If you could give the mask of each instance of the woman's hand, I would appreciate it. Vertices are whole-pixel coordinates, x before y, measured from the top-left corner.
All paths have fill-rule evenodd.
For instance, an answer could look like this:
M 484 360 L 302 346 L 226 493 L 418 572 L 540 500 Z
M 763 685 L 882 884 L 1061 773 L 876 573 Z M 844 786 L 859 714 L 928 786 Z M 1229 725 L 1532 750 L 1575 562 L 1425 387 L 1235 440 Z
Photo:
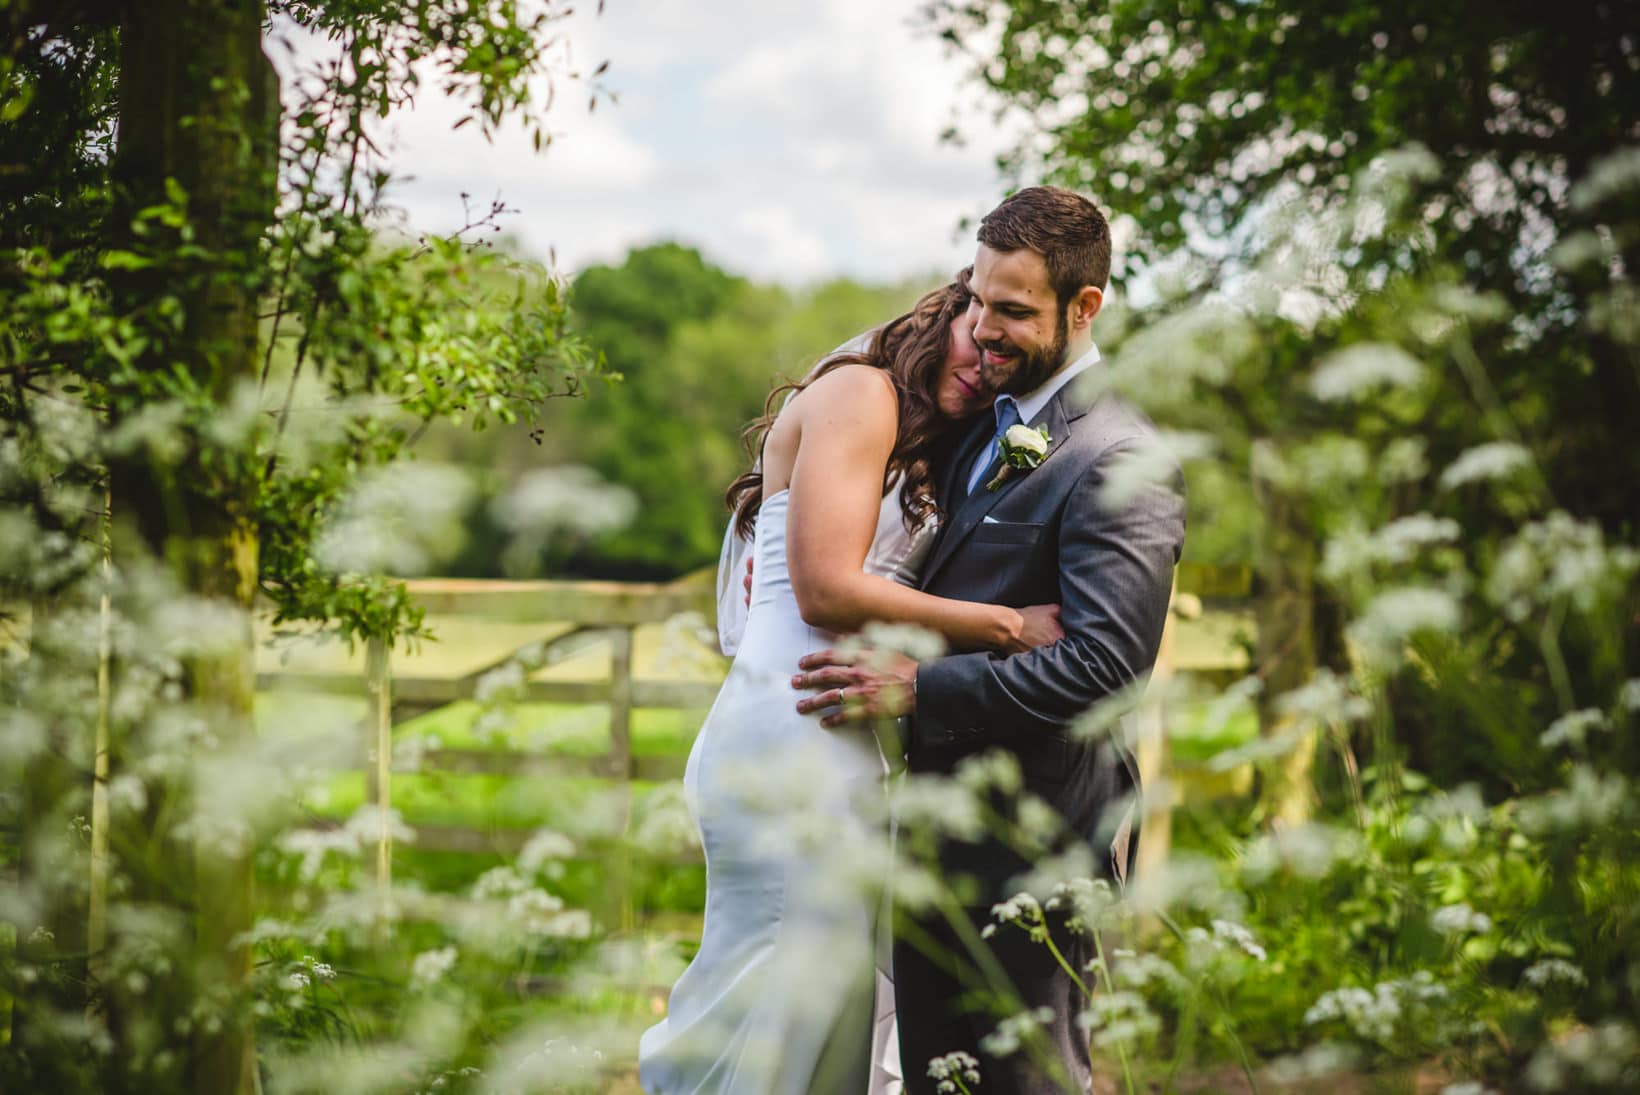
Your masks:
M 1065 633 L 1060 624 L 1060 607 L 1054 604 L 1027 607 L 1017 610 L 1022 620 L 1019 634 L 1004 652 L 1010 654 L 1022 652 L 1056 642 L 1064 637 Z

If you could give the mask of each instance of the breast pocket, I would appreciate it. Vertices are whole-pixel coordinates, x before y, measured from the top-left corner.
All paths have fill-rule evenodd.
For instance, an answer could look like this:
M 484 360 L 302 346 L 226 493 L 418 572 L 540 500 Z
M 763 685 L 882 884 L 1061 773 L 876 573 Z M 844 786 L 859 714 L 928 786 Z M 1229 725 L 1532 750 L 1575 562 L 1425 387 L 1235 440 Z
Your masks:
M 1015 545 L 1033 545 L 1040 539 L 1044 525 L 1037 523 L 993 521 L 984 521 L 975 528 L 972 538 L 975 543 L 989 543 Z

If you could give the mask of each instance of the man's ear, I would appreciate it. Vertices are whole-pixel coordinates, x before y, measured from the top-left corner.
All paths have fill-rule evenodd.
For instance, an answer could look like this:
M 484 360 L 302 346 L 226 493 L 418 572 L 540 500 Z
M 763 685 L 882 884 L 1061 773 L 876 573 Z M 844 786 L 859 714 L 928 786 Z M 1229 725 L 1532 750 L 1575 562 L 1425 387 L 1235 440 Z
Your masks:
M 1068 305 L 1067 318 L 1070 330 L 1081 331 L 1089 325 L 1102 307 L 1104 294 L 1099 288 L 1086 284 L 1077 293 Z

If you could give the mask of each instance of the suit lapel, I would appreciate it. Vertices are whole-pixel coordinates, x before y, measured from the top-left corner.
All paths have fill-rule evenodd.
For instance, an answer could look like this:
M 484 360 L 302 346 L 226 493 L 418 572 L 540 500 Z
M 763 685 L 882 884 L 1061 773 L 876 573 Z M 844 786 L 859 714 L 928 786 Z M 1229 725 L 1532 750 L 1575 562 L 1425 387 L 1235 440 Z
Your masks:
M 946 507 L 949 519 L 936 543 L 931 557 L 923 572 L 922 583 L 924 589 L 948 559 L 982 521 L 987 513 L 1029 476 L 1038 475 L 1069 439 L 1072 419 L 1082 416 L 1080 411 L 1068 414 L 1062 402 L 1066 393 L 1061 391 L 1026 425 L 1047 427 L 1051 439 L 1049 449 L 1038 468 L 1028 471 L 1017 470 L 994 491 L 986 489 L 983 481 L 965 498 L 950 492 L 963 490 L 979 451 L 969 445 L 964 446 L 964 458 L 958 462 L 955 477 L 947 476 L 947 497 L 954 501 Z

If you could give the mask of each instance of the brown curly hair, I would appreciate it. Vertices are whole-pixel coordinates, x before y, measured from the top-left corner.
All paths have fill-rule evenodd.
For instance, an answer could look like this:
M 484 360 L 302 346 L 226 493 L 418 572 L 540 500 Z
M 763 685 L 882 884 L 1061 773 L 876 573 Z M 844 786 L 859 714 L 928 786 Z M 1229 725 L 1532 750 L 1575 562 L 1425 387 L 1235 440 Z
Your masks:
M 768 431 L 778 413 L 777 403 L 785 393 L 797 393 L 830 371 L 846 364 L 866 364 L 889 373 L 899 402 L 897 436 L 885 469 L 884 490 L 900 475 L 900 504 L 908 530 L 920 528 L 939 511 L 933 497 L 932 468 L 953 437 L 951 420 L 940 411 L 937 400 L 938 384 L 947 353 L 950 326 L 956 317 L 967 309 L 971 296 L 968 284 L 971 269 L 964 269 L 952 283 L 923 295 L 910 311 L 889 321 L 875 332 L 865 352 L 833 355 L 801 382 L 781 384 L 767 398 L 762 416 L 748 425 L 742 436 L 755 465 L 731 483 L 724 498 L 734 517 L 736 534 L 749 540 L 762 500 L 763 476 L 756 462 Z

